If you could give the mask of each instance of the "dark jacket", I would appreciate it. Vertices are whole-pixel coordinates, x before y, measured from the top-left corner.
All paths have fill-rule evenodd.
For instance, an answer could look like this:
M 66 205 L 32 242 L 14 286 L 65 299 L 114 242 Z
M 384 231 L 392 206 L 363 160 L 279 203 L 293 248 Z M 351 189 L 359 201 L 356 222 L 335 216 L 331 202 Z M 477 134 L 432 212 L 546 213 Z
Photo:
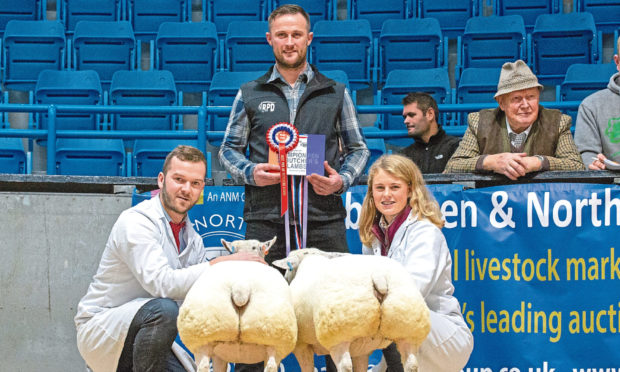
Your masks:
M 411 145 L 401 150 L 400 154 L 404 155 L 413 160 L 415 164 L 419 167 L 422 173 L 442 173 L 446 164 L 458 146 L 460 139 L 457 137 L 447 135 L 440 125 L 439 130 L 435 135 L 431 136 L 428 143 L 425 143 L 421 140 L 417 140 Z
M 325 134 L 325 159 L 336 171 L 340 170 L 339 136 L 336 125 L 343 105 L 345 86 L 320 74 L 315 68 L 313 79 L 309 81 L 299 102 L 295 120 L 295 126 L 301 134 Z M 289 122 L 290 113 L 286 98 L 277 85 L 267 82 L 271 74 L 271 70 L 260 78 L 245 84 L 241 88 L 245 105 L 244 107 L 251 125 L 251 135 L 249 141 L 249 159 L 255 163 L 268 163 L 268 146 L 266 142 L 266 134 L 270 127 L 279 122 Z M 280 185 L 261 187 L 245 184 L 245 195 L 244 218 L 249 221 L 254 220 L 267 220 L 281 223 L 280 210 Z M 308 221 L 324 221 L 342 219 L 346 216 L 341 197 L 333 194 L 326 196 L 317 195 L 309 183 L 308 192 Z M 289 197 L 289 209 L 292 205 Z M 288 213 L 292 222 L 292 213 Z M 262 106 L 261 103 L 270 103 Z

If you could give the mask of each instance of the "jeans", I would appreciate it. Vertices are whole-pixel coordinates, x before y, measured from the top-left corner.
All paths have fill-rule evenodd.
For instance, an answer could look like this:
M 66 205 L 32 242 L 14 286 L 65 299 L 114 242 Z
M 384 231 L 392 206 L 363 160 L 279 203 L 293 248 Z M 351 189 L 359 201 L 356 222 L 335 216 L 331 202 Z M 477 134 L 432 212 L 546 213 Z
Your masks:
M 158 298 L 149 301 L 141 307 L 134 317 L 130 325 L 116 372 L 146 371 L 159 372 L 164 371 L 185 372 L 184 368 L 171 350 L 171 346 L 177 336 L 177 328 L 176 323 L 178 315 L 178 306 L 175 301 L 165 298 Z

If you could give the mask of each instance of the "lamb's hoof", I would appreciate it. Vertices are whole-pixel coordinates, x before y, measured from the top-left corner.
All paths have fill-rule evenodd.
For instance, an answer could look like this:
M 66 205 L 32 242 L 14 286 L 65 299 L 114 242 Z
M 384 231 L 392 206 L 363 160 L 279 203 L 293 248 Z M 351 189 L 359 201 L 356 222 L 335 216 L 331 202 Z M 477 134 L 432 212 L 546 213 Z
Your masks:
M 265 367 L 264 372 L 276 372 L 278 371 L 278 367 L 277 364 L 274 359 L 270 358 L 265 364 Z
M 353 370 L 352 362 L 350 358 L 348 359 L 342 360 L 340 364 L 339 365 L 338 372 L 352 372 Z
M 209 372 L 210 370 L 210 363 L 209 358 L 202 358 L 202 359 L 199 364 L 197 370 L 197 372 Z
M 405 363 L 404 368 L 404 372 L 418 372 L 418 363 L 417 358 L 412 354 L 410 355 L 409 355 Z

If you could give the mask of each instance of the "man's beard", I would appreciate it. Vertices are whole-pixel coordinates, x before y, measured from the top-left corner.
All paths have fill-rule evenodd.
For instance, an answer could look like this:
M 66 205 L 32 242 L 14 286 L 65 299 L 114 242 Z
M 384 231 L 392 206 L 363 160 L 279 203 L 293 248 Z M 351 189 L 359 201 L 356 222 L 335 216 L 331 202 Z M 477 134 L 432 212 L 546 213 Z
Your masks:
M 282 57 L 279 59 L 277 59 L 278 65 L 288 69 L 296 69 L 302 66 L 306 61 L 306 54 L 301 55 L 300 53 L 298 60 L 294 62 L 296 63 L 291 64 L 285 61 L 286 60 Z

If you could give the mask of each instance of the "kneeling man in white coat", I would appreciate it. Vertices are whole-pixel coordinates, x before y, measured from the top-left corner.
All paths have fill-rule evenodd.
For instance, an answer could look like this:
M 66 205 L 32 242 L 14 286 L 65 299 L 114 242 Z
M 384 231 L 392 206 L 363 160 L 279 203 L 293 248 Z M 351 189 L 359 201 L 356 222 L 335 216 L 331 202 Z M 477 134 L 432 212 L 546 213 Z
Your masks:
M 209 262 L 205 261 L 205 251 L 201 236 L 195 231 L 187 216 L 187 211 L 196 204 L 204 187 L 206 171 L 206 160 L 201 150 L 188 146 L 178 146 L 168 155 L 158 176 L 159 195 L 122 212 L 111 231 L 96 274 L 85 295 L 80 301 L 75 319 L 78 349 L 87 364 L 94 372 L 135 371 L 184 371 L 191 368 L 191 361 L 174 342 L 177 332 L 178 301 L 182 301 L 195 280 L 211 265 L 219 261 L 234 259 L 264 261 L 255 255 L 246 252 L 216 258 Z

